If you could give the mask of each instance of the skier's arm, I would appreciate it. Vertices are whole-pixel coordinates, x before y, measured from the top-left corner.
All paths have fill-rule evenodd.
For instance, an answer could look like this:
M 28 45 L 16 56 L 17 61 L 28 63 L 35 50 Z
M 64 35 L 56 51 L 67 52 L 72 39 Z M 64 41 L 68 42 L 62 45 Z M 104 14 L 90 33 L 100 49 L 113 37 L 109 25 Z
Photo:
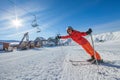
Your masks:
M 71 37 L 68 35 L 66 36 L 61 36 L 60 35 L 61 39 L 66 39 Z
M 86 36 L 88 34 L 85 32 L 76 31 L 79 35 L 80 36 Z
M 82 36 L 86 36 L 88 34 L 85 32 L 80 32 Z
M 84 36 L 88 35 L 92 33 L 92 29 L 90 28 L 89 27 L 88 31 L 84 32 L 75 31 L 78 33 L 79 33 L 80 36 Z
M 85 32 L 81 32 L 82 36 L 90 35 L 92 33 L 92 29 L 90 28 L 89 27 L 88 31 Z

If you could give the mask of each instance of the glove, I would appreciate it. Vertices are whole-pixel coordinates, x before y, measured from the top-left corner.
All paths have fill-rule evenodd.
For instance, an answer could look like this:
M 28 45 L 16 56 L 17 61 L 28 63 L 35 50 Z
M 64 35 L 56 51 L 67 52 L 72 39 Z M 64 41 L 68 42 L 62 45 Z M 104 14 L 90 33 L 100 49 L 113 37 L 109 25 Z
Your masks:
M 56 39 L 60 39 L 62 37 L 60 36 L 56 36 Z
M 92 29 L 90 27 L 87 32 L 86 30 L 86 34 L 88 35 L 92 33 Z

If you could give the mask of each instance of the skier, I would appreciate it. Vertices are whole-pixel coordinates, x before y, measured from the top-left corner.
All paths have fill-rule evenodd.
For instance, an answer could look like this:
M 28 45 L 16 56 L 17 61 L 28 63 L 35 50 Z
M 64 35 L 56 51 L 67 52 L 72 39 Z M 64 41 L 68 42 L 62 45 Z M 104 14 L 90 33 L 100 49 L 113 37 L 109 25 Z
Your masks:
M 102 60 L 100 55 L 96 50 L 95 53 L 97 55 L 94 55 L 94 50 L 90 43 L 89 44 L 88 40 L 83 37 L 84 36 L 88 35 L 92 33 L 92 29 L 89 28 L 89 30 L 85 32 L 80 32 L 76 30 L 75 30 L 70 26 L 68 26 L 67 31 L 68 35 L 64 36 L 57 36 L 58 39 L 65 39 L 70 38 L 77 43 L 82 46 L 82 48 L 92 57 L 86 61 L 91 62 L 93 63 L 91 64 L 96 64 L 96 59 L 98 63 L 100 63 L 104 60 Z

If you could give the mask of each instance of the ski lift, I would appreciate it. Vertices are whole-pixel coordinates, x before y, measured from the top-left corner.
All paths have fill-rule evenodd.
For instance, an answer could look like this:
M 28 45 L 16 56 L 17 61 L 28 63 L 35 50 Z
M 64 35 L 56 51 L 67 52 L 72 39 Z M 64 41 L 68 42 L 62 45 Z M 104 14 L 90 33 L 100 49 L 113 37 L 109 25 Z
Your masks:
M 35 27 L 39 26 L 37 23 L 36 15 L 34 15 L 34 20 L 33 20 L 31 25 L 33 26 L 31 27 Z
M 38 29 L 37 33 L 41 32 L 39 31 Z
M 41 32 L 41 31 L 39 27 L 37 27 L 37 33 Z
M 33 25 L 31 26 L 37 29 L 37 33 L 41 32 L 41 31 L 38 24 L 37 25 L 37 20 L 36 15 L 32 15 L 34 16 L 34 20 L 33 20 L 31 25 Z

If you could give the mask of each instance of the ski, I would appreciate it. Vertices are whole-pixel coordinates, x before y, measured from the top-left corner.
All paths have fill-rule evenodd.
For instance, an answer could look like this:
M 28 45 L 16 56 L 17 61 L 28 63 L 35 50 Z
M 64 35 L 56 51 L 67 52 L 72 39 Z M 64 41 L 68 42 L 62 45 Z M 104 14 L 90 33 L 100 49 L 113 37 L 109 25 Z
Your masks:
M 85 61 L 79 61 L 73 60 L 69 60 L 69 62 L 71 62 L 73 66 L 77 66 L 88 65 L 96 65 L 98 64 L 93 63 L 95 60 L 91 61 L 92 62 Z M 100 63 L 98 65 L 102 66 L 102 65 L 105 66 L 115 66 L 114 63 L 115 62 L 108 61 L 104 61 Z
M 81 61 L 69 60 L 72 64 L 72 65 L 76 66 L 81 65 L 91 65 L 94 60 L 90 62 L 86 61 Z

